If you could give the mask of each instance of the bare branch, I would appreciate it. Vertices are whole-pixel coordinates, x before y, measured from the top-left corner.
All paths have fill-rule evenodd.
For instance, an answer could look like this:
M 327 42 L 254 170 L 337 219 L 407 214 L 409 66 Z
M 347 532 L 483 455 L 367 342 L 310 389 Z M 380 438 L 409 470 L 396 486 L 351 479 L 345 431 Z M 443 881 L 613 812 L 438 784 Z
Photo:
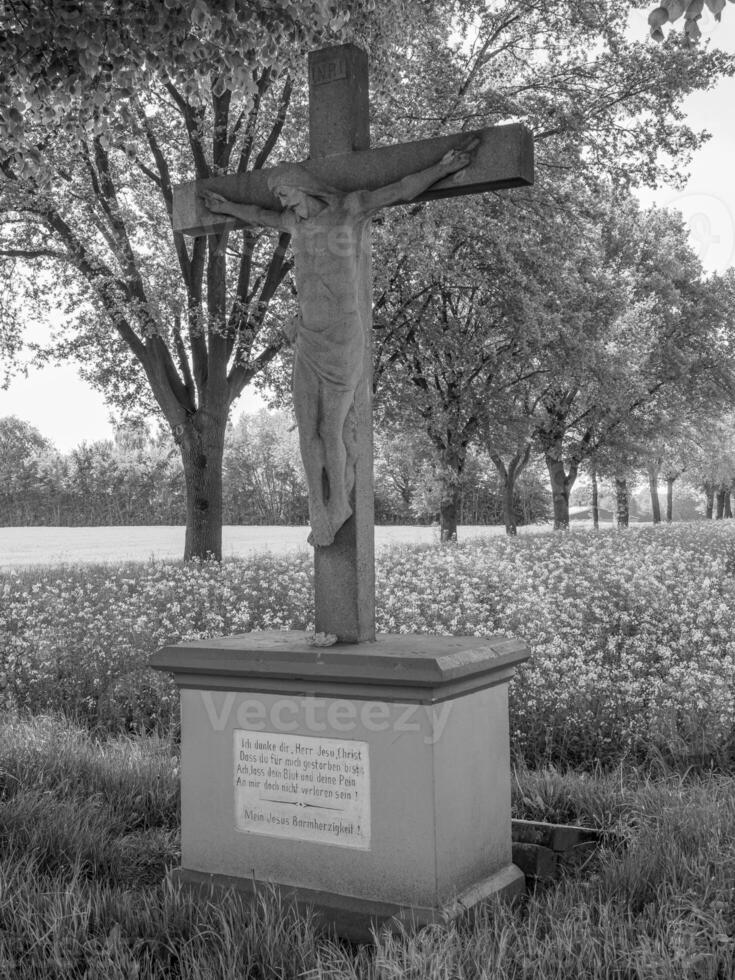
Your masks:
M 283 128 L 293 88 L 293 82 L 291 77 L 287 75 L 279 102 L 276 118 L 269 134 L 263 146 L 258 154 L 253 165 L 253 169 L 259 169 L 263 167 L 280 135 Z
M 291 268 L 293 263 L 285 261 L 285 256 L 291 237 L 290 233 L 282 232 L 273 254 L 257 302 L 255 313 L 251 318 L 247 314 L 247 305 L 241 307 L 233 336 L 237 336 L 237 346 L 235 352 L 235 365 L 249 359 L 253 341 L 263 322 L 272 297 Z M 229 354 L 233 349 L 231 344 Z
M 159 176 L 158 182 L 164 197 L 169 216 L 172 216 L 173 208 L 173 197 L 169 166 L 164 156 L 152 126 L 140 102 L 136 99 L 134 103 L 137 115 L 157 167 Z M 153 174 L 145 167 L 144 172 L 150 173 L 154 180 L 155 178 Z M 142 170 L 143 165 L 136 161 Z
M 248 114 L 248 120 L 245 129 L 245 134 L 236 173 L 244 173 L 247 169 L 253 146 L 256 125 L 262 98 L 268 87 L 270 78 L 268 70 L 263 70 L 258 81 L 258 87 Z M 236 135 L 233 131 L 232 138 Z
M 195 386 L 191 372 L 188 359 L 181 332 L 181 319 L 178 313 L 174 317 L 173 336 L 180 367 L 184 380 L 184 385 L 189 397 L 190 409 L 192 412 L 196 409 L 195 402 Z
M 64 261 L 73 262 L 72 257 L 67 253 L 61 252 L 46 248 L 27 249 L 11 248 L 0 248 L 0 257 L 16 257 L 31 260 L 39 258 L 52 258 Z
M 178 91 L 170 81 L 164 85 L 183 116 L 191 150 L 194 160 L 197 179 L 204 179 L 211 176 L 211 169 L 208 164 L 201 139 L 200 125 L 203 121 L 203 115 L 202 110 L 195 109 Z
M 282 349 L 285 344 L 285 338 L 276 343 L 272 344 L 265 348 L 246 368 L 240 365 L 235 365 L 230 373 L 229 382 L 229 392 L 228 405 L 232 405 L 255 375 L 259 373 L 267 364 L 271 362 Z

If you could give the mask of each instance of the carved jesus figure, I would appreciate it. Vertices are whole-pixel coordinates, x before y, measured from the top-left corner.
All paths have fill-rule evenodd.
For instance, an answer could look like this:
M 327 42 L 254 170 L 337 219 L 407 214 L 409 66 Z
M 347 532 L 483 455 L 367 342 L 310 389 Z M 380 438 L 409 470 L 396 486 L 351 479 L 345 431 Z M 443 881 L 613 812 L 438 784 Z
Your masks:
M 199 195 L 210 212 L 231 216 L 247 223 L 263 225 L 291 233 L 299 311 L 294 340 L 293 398 L 300 439 L 300 448 L 308 486 L 311 533 L 309 540 L 314 546 L 328 546 L 352 512 L 350 501 L 355 475 L 354 400 L 362 376 L 365 347 L 364 298 L 360 296 L 360 259 L 365 247 L 365 230 L 374 213 L 385 206 L 412 200 L 440 180 L 467 167 L 479 141 L 475 138 L 459 149 L 450 150 L 433 166 L 373 191 L 342 192 L 319 181 L 301 164 L 286 164 L 275 168 L 267 184 L 284 208 L 281 212 L 233 202 L 209 190 Z

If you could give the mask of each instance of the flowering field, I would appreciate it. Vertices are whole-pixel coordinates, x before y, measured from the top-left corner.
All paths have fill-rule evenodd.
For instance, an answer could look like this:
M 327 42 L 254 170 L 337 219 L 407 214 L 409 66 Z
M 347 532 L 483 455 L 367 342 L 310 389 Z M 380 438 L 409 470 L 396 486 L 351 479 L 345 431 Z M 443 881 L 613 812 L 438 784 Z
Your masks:
M 400 546 L 380 553 L 377 570 L 379 631 L 489 635 L 500 631 L 526 639 L 535 651 L 511 688 L 511 727 L 514 750 L 533 765 L 545 760 L 578 765 L 661 759 L 680 764 L 729 761 L 735 747 L 735 608 L 731 600 L 735 578 L 735 524 L 724 522 L 612 531 L 529 535 L 514 540 L 496 539 L 450 546 Z M 312 629 L 311 557 L 270 555 L 215 564 L 148 563 L 9 571 L 0 575 L 0 670 L 4 675 L 3 697 L 11 705 L 37 712 L 60 709 L 93 727 L 108 729 L 176 728 L 178 699 L 170 680 L 146 668 L 149 655 L 161 645 L 181 639 L 267 628 Z

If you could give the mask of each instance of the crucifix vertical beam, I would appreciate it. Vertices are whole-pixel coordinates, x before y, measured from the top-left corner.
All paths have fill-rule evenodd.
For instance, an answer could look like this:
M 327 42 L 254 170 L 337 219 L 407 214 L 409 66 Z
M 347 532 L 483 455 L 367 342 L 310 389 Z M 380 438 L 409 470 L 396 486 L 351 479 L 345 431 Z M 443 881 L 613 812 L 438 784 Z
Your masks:
M 363 375 L 355 396 L 355 414 L 357 453 L 352 515 L 337 533 L 333 545 L 315 548 L 314 562 L 315 582 L 315 627 L 317 632 L 334 634 L 343 642 L 362 642 L 375 640 L 375 602 L 372 387 L 372 276 L 370 250 L 370 229 L 368 224 L 360 260 L 359 278 L 361 318 L 365 327 Z M 310 158 L 314 160 L 369 148 L 368 62 L 366 53 L 352 44 L 318 50 L 309 54 Z

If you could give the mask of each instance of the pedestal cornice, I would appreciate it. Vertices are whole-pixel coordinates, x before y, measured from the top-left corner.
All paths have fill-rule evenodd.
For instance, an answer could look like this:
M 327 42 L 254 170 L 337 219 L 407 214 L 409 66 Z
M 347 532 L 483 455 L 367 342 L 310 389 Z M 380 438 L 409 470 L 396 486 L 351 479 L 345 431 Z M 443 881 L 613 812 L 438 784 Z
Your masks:
M 510 681 L 516 666 L 529 658 L 530 650 L 523 641 L 501 635 L 479 637 L 402 634 L 380 634 L 374 643 L 351 644 L 339 643 L 329 647 L 311 646 L 305 633 L 294 631 L 262 631 L 186 642 L 161 648 L 154 656 L 150 666 L 173 674 L 178 687 L 211 690 L 246 690 L 252 692 L 334 697 L 432 704 Z

